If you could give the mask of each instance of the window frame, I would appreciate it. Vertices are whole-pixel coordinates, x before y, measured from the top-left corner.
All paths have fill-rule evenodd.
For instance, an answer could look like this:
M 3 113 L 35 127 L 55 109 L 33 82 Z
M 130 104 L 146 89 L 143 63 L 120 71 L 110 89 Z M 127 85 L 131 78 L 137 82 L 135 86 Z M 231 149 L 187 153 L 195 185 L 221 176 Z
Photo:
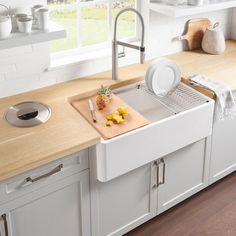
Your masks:
M 91 53 L 94 52 L 103 52 L 107 51 L 107 54 L 110 54 L 111 48 L 111 44 L 113 36 L 112 17 L 111 13 L 112 9 L 112 3 L 116 0 L 99 0 L 98 3 L 101 4 L 106 4 L 108 5 L 107 10 L 108 17 L 107 21 L 108 27 L 108 38 L 106 42 L 96 44 L 87 46 L 80 46 L 79 44 L 77 48 L 75 48 L 66 50 L 58 52 L 50 52 L 51 60 L 60 60 L 65 59 L 69 57 L 75 57 L 79 55 L 84 55 L 86 60 L 87 58 L 87 53 L 92 60 Z M 140 27 L 138 27 L 139 21 L 137 17 L 136 16 L 135 24 L 136 36 L 127 38 L 121 39 L 126 41 L 127 42 L 136 42 L 140 40 Z M 80 11 L 80 7 L 79 6 L 80 0 L 77 0 L 77 3 L 71 4 L 72 7 L 77 6 L 79 10 L 78 9 L 77 18 L 79 22 Z M 135 8 L 141 12 L 142 6 L 142 0 L 136 0 L 136 4 Z M 88 2 L 85 4 L 91 5 L 96 4 L 96 2 Z M 79 36 L 80 34 L 79 28 L 77 32 Z M 59 6 L 58 8 L 63 8 L 63 6 Z M 80 25 L 78 21 L 78 29 Z M 98 56 L 94 57 L 95 58 Z

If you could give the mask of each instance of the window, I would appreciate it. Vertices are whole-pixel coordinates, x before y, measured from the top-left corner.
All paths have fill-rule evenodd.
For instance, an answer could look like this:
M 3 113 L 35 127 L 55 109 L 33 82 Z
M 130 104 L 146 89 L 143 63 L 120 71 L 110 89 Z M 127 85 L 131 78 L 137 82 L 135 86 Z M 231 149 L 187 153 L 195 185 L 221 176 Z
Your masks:
M 111 44 L 113 24 L 116 14 L 122 9 L 126 7 L 137 7 L 137 0 L 122 0 L 118 1 L 114 0 L 47 0 L 50 11 L 50 16 L 51 20 L 63 26 L 67 32 L 67 38 L 50 42 L 50 49 L 52 53 L 59 53 L 64 55 L 66 54 L 70 55 L 74 52 L 88 51 L 92 49 L 100 49 Z M 119 26 L 118 37 L 129 40 L 137 40 L 136 35 L 136 15 L 130 12 L 127 12 L 122 15 L 119 21 Z

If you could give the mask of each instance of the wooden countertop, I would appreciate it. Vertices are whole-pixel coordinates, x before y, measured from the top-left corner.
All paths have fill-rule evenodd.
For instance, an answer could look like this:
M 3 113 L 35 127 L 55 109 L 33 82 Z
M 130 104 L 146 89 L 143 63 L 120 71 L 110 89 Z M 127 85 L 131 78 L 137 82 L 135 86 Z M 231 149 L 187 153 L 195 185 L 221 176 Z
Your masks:
M 96 144 L 100 142 L 100 136 L 81 116 L 69 103 L 73 100 L 95 94 L 98 87 L 102 84 L 111 86 L 113 88 L 143 80 L 148 64 L 143 65 L 134 65 L 119 69 L 120 76 L 121 80 L 115 81 L 111 81 L 111 72 L 106 72 L 78 80 L 71 81 L 26 93 L 6 98 L 0 100 L 0 181 L 24 172 L 83 149 Z M 211 79 L 225 83 L 229 85 L 234 91 L 236 87 L 236 42 L 232 41 L 227 41 L 227 48 L 225 54 L 216 56 L 204 54 L 200 51 L 186 52 L 179 53 L 168 56 L 171 59 L 175 60 L 181 67 L 183 77 L 186 78 L 195 73 L 201 73 L 207 76 Z M 20 102 L 29 100 L 42 102 L 50 106 L 52 110 L 52 117 L 44 124 L 30 128 L 19 128 L 13 127 L 7 124 L 4 118 L 4 114 L 7 108 L 12 105 Z
M 111 80 L 110 72 L 101 73 L 87 78 L 71 81 L 22 94 L 2 99 L 0 99 L 0 181 L 60 158 L 96 144 L 100 142 L 100 136 L 70 104 L 70 101 L 88 96 L 96 93 L 101 84 L 108 85 L 112 87 L 117 87 L 137 81 L 142 80 L 148 64 L 125 67 L 119 70 L 122 80 L 114 81 Z M 15 104 L 24 101 L 37 101 L 45 103 L 51 108 L 52 112 L 51 118 L 44 124 L 30 128 L 19 128 L 10 126 L 4 119 L 4 114 L 8 107 Z
M 186 79 L 190 76 L 198 73 L 202 74 L 206 76 L 210 79 L 228 85 L 232 90 L 236 90 L 236 41 L 228 40 L 226 43 L 226 50 L 224 54 L 220 55 L 212 55 L 204 53 L 200 50 L 192 51 L 186 51 L 168 56 L 171 59 L 177 62 L 181 69 L 182 73 L 182 77 Z

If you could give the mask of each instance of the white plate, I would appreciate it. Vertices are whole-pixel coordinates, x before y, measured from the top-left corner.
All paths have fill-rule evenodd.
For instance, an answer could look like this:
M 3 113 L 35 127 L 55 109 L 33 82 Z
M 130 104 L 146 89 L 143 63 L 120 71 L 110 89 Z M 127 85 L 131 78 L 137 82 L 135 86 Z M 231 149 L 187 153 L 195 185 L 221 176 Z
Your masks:
M 145 82 L 147 87 L 151 92 L 152 90 L 150 82 L 151 81 L 150 78 L 150 72 L 152 68 L 152 63 L 148 68 L 145 75 Z
M 170 61 L 166 58 L 162 57 L 160 58 L 158 58 L 152 61 L 152 62 L 149 66 L 145 75 L 145 79 L 146 85 L 147 86 L 149 90 L 153 92 L 152 85 L 152 79 L 153 73 L 157 66 L 161 65 L 163 62 Z
M 180 69 L 176 63 L 172 61 L 168 60 L 165 61 L 163 61 L 156 63 L 154 68 L 151 72 L 149 81 L 151 81 L 151 86 L 152 90 L 156 95 L 161 96 L 165 96 L 176 87 L 179 83 L 181 79 L 181 73 Z

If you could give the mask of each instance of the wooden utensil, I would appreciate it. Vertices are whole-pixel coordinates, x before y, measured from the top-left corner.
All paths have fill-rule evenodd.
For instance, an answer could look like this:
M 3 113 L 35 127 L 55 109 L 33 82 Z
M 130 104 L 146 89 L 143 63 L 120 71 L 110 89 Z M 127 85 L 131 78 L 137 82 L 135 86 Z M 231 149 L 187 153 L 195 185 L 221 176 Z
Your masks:
M 182 78 L 181 81 L 185 84 L 196 90 L 201 93 L 211 98 L 212 99 L 216 100 L 216 96 L 215 92 L 208 88 L 207 88 L 195 83 L 189 79 Z
M 143 126 L 150 124 L 150 121 L 148 120 L 135 110 L 124 102 L 122 99 L 115 95 L 112 95 L 112 98 L 106 108 L 102 110 L 98 110 L 97 107 L 95 108 L 96 114 L 96 118 L 97 122 L 95 124 L 93 121 L 90 110 L 88 107 L 88 99 L 91 99 L 95 105 L 96 96 L 89 98 L 72 102 L 73 107 L 100 133 L 104 139 L 109 139 L 125 133 Z M 116 111 L 120 106 L 124 106 L 128 108 L 128 112 L 129 114 L 127 118 L 125 118 L 125 122 L 121 124 L 114 124 L 110 127 L 106 127 L 106 116 L 107 114 L 116 113 Z
M 202 42 L 203 36 L 207 28 L 212 26 L 211 22 L 209 19 L 205 18 L 201 18 L 197 19 L 192 19 L 186 22 L 186 34 L 184 35 L 179 37 L 179 40 L 186 40 L 188 45 L 188 49 L 191 50 L 193 50 L 201 48 L 201 44 Z

